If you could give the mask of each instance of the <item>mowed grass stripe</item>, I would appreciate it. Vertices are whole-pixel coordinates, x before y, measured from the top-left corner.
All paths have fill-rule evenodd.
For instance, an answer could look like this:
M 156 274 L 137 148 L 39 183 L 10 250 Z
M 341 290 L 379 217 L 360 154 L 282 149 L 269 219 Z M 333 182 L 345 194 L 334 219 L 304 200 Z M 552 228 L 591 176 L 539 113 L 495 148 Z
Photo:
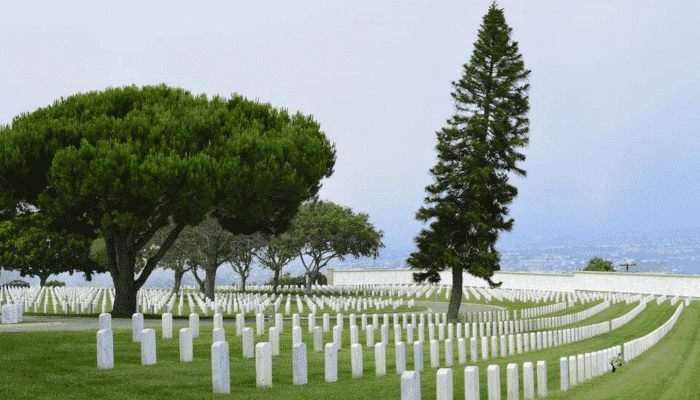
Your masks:
M 571 388 L 566 392 L 554 392 L 550 397 L 556 399 L 589 399 L 593 400 L 614 399 L 664 399 L 673 400 L 700 399 L 700 330 L 700 307 L 696 301 L 684 309 L 676 323 L 666 336 L 641 355 L 630 362 L 613 374 L 609 373 L 590 381 Z M 629 328 L 640 328 L 648 321 L 644 318 L 635 322 L 636 319 L 642 317 L 644 312 L 624 327 L 636 322 Z M 644 331 L 640 333 L 627 340 L 644 336 Z M 654 329 L 644 329 L 645 333 Z

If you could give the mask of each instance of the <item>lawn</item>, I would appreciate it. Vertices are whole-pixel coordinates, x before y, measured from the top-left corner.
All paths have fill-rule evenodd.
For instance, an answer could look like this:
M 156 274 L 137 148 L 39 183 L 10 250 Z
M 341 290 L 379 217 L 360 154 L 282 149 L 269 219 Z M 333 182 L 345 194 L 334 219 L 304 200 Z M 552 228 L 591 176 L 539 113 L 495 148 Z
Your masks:
M 157 365 L 141 366 L 140 343 L 132 343 L 130 330 L 114 330 L 115 369 L 100 371 L 96 365 L 96 331 L 58 332 L 0 333 L 0 399 L 9 399 L 161 399 L 165 398 L 192 399 L 230 397 L 248 399 L 305 399 L 319 397 L 349 399 L 400 398 L 400 376 L 396 374 L 393 327 L 390 326 L 386 376 L 375 376 L 373 349 L 367 348 L 365 332 L 360 332 L 359 343 L 363 345 L 363 379 L 354 379 L 351 372 L 349 323 L 344 324 L 343 347 L 338 356 L 338 383 L 326 383 L 324 376 L 324 355 L 313 351 L 313 336 L 302 322 L 303 340 L 307 345 L 308 385 L 296 386 L 292 384 L 291 348 L 291 322 L 284 322 L 284 330 L 280 337 L 280 356 L 273 358 L 273 387 L 269 389 L 256 389 L 255 359 L 242 359 L 241 338 L 237 337 L 234 322 L 225 322 L 226 334 L 230 349 L 231 395 L 212 395 L 211 359 L 212 326 L 200 325 L 200 337 L 194 340 L 194 360 L 190 363 L 179 362 L 178 330 L 173 330 L 173 340 L 163 340 L 161 329 L 156 327 Z M 614 374 L 609 373 L 559 393 L 559 358 L 618 345 L 651 332 L 669 319 L 677 307 L 667 301 L 660 305 L 650 301 L 644 311 L 623 327 L 598 337 L 562 346 L 501 358 L 478 361 L 482 399 L 487 398 L 486 367 L 499 364 L 501 371 L 502 397 L 506 398 L 506 366 L 510 363 L 518 363 L 522 396 L 522 363 L 546 360 L 549 398 L 566 399 L 697 399 L 699 394 L 700 337 L 697 328 L 700 324 L 700 305 L 696 302 L 685 308 L 674 328 L 653 347 Z M 436 370 L 431 368 L 429 346 L 427 342 L 424 346 L 424 371 L 421 375 L 422 399 L 436 399 Z M 632 309 L 637 303 L 628 306 L 623 301 L 578 325 L 594 323 L 620 316 Z M 464 398 L 464 365 L 457 365 L 458 355 L 455 339 L 453 376 L 454 399 Z M 408 345 L 406 352 L 406 370 L 413 370 L 413 345 Z M 591 302 L 566 311 L 574 312 L 591 307 L 599 302 Z M 324 344 L 333 341 L 332 330 L 324 334 Z M 440 342 L 440 363 L 444 366 L 444 344 Z M 522 308 L 537 307 L 543 303 L 521 303 Z M 268 336 L 255 336 L 256 342 L 267 341 Z M 245 326 L 254 328 L 254 321 L 248 321 Z M 380 340 L 380 333 L 375 331 L 375 341 Z

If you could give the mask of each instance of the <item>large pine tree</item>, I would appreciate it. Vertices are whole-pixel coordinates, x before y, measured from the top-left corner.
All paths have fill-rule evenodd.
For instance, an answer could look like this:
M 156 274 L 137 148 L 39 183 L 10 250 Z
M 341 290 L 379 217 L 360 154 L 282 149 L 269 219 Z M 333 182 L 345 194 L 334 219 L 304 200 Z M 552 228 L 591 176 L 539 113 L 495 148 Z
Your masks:
M 507 172 L 514 171 L 520 176 L 526 177 L 526 171 L 516 167 L 515 161 L 525 161 L 525 156 L 515 152 L 514 148 L 527 146 L 529 140 L 525 135 L 529 130 L 529 120 L 524 116 L 529 110 L 527 91 L 530 85 L 516 86 L 532 72 L 525 69 L 516 42 L 509 42 L 512 29 L 507 26 L 502 9 L 497 9 L 494 1 L 484 17 L 470 62 L 464 65 L 463 76 L 459 82 L 453 82 L 456 113 L 437 135 L 438 163 L 430 171 L 436 181 L 427 187 L 426 207 L 421 207 L 415 217 L 424 223 L 431 220 L 430 229 L 423 229 L 415 240 L 419 250 L 411 254 L 407 262 L 412 268 L 421 271 L 413 274 L 415 282 L 440 282 L 439 272 L 451 269 L 453 289 L 447 315 L 451 321 L 457 319 L 462 296 L 462 280 L 463 272 L 485 279 L 492 288 L 502 285 L 491 280 L 494 272 L 500 270 L 500 255 L 495 249 L 499 230 L 511 232 L 514 220 L 503 221 L 509 211 L 507 207 L 517 195 L 517 189 L 508 184 Z

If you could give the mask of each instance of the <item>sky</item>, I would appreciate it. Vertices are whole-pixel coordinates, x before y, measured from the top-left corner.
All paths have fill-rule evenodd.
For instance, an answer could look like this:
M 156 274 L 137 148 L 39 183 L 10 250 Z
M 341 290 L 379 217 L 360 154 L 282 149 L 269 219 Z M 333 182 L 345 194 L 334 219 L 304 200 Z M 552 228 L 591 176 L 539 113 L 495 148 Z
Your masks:
M 459 80 L 492 0 L 428 2 L 386 0 L 378 2 L 299 1 L 237 2 L 121 2 L 117 5 L 100 2 L 11 2 L 4 6 L 0 37 L 0 124 L 11 124 L 14 117 L 52 104 L 57 98 L 114 87 L 166 84 L 200 94 L 230 98 L 234 92 L 276 107 L 313 116 L 338 150 L 334 175 L 323 180 L 320 197 L 370 215 L 370 222 L 384 232 L 382 259 L 400 259 L 415 249 L 413 239 L 425 225 L 413 218 L 433 180 L 428 171 L 436 164 L 436 134 L 455 113 L 451 82 Z M 529 147 L 519 149 L 527 158 L 517 165 L 528 172 L 525 178 L 509 173 L 509 183 L 519 189 L 507 216 L 515 220 L 512 232 L 502 232 L 496 248 L 502 250 L 532 243 L 544 243 L 569 236 L 580 239 L 633 232 L 649 233 L 697 228 L 700 194 L 699 153 L 700 102 L 699 1 L 498 1 L 526 67 L 529 71 Z M 690 261 L 681 268 L 683 272 L 700 274 L 700 263 Z

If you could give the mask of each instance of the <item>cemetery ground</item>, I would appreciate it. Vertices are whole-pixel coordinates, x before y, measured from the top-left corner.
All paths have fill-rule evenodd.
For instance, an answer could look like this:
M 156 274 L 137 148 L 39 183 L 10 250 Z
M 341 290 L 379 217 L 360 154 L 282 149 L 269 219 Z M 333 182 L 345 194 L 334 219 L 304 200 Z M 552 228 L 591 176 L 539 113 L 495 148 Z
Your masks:
M 157 364 L 141 365 L 141 343 L 132 341 L 132 329 L 114 329 L 114 369 L 98 370 L 96 363 L 96 325 L 88 331 L 0 332 L 0 398 L 63 399 L 153 399 L 174 398 L 191 399 L 231 397 L 239 399 L 305 399 L 319 397 L 331 399 L 399 399 L 401 392 L 401 375 L 396 373 L 393 313 L 406 313 L 420 313 L 424 308 L 390 307 L 377 310 L 373 307 L 359 313 L 356 309 L 341 310 L 345 317 L 341 349 L 338 353 L 338 381 L 331 383 L 325 382 L 325 354 L 314 352 L 314 335 L 307 330 L 306 317 L 310 311 L 305 303 L 301 316 L 302 340 L 307 346 L 307 385 L 294 386 L 292 374 L 292 316 L 286 314 L 280 339 L 280 355 L 272 357 L 272 388 L 261 389 L 256 386 L 256 359 L 243 359 L 241 337 L 236 335 L 235 320 L 225 316 L 223 324 L 229 348 L 231 394 L 212 394 L 211 352 L 213 325 L 201 324 L 199 337 L 193 340 L 193 362 L 180 362 L 179 329 L 173 329 L 173 339 L 163 340 L 160 324 L 154 327 L 156 335 Z M 519 365 L 520 399 L 524 392 L 522 374 L 523 362 L 546 361 L 548 399 L 699 399 L 700 394 L 700 304 L 695 300 L 685 307 L 674 327 L 657 343 L 614 373 L 607 373 L 560 392 L 560 358 L 608 348 L 643 336 L 653 331 L 671 318 L 678 306 L 672 306 L 668 299 L 659 305 L 654 301 L 648 302 L 645 309 L 623 326 L 595 337 L 568 344 L 501 357 L 492 357 L 490 347 L 487 360 L 482 360 L 480 344 L 477 363 L 470 362 L 470 347 L 467 343 L 467 364 L 459 364 L 455 334 L 452 366 L 454 399 L 465 399 L 464 367 L 478 365 L 480 399 L 487 399 L 487 366 L 499 365 L 502 398 L 506 399 L 506 368 L 511 362 Z M 352 374 L 348 315 L 356 314 L 358 326 L 362 312 L 368 314 L 367 323 L 372 324 L 371 314 L 379 313 L 381 326 L 385 312 L 390 315 L 389 344 L 386 348 L 386 376 L 375 374 L 375 351 L 366 346 L 365 331 L 358 332 L 363 354 L 362 378 L 354 378 Z M 436 368 L 431 367 L 429 342 L 423 345 L 424 371 L 420 373 L 421 399 L 436 399 Z M 640 301 L 627 304 L 623 300 L 580 322 L 563 326 L 558 329 L 589 325 L 619 317 L 634 309 Z M 513 310 L 532 308 L 554 303 L 511 301 L 493 299 L 487 304 Z M 604 300 L 595 300 L 541 316 L 548 317 L 571 314 L 592 308 Z M 336 312 L 329 307 L 316 310 L 316 326 L 322 326 L 322 313 L 330 313 L 332 326 L 336 324 Z M 406 344 L 406 371 L 414 370 L 413 346 Z M 254 335 L 255 343 L 268 341 L 267 328 L 275 325 L 266 321 L 264 335 Z M 256 328 L 254 313 L 247 313 L 245 327 Z M 439 342 L 440 367 L 445 368 L 444 342 Z M 324 345 L 334 341 L 332 328 L 322 336 Z M 485 299 L 463 298 L 463 303 L 486 304 Z M 445 312 L 449 293 L 442 293 L 440 300 Z M 185 300 L 183 320 L 193 311 Z M 372 296 L 368 297 L 398 300 L 400 296 Z M 375 343 L 381 341 L 381 329 L 374 332 Z M 436 302 L 432 295 L 417 306 Z M 50 307 L 49 315 L 67 315 Z M 161 316 L 145 314 L 143 318 L 160 320 Z M 292 302 L 293 314 L 298 311 L 296 302 Z M 424 338 L 428 339 L 427 316 Z M 212 320 L 200 314 L 200 321 Z M 25 315 L 44 315 L 29 311 Z M 174 322 L 180 318 L 173 312 Z M 405 330 L 401 340 L 407 340 Z M 179 299 L 172 310 L 177 310 Z

